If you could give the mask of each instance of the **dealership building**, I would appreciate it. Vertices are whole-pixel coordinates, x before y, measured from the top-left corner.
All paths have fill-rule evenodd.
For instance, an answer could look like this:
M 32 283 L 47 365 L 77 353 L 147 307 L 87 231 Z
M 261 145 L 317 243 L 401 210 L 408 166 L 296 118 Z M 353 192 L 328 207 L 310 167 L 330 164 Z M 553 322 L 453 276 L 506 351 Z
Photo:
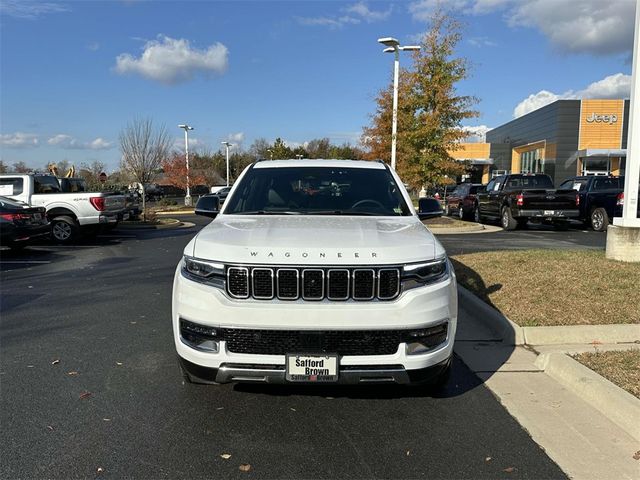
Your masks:
M 557 185 L 569 177 L 579 175 L 623 175 L 626 161 L 629 108 L 629 100 L 617 99 L 584 99 L 580 100 L 559 100 L 493 129 L 486 133 L 486 143 L 462 143 L 451 155 L 469 165 L 467 180 L 476 183 L 487 183 L 491 177 L 506 173 L 547 173 Z

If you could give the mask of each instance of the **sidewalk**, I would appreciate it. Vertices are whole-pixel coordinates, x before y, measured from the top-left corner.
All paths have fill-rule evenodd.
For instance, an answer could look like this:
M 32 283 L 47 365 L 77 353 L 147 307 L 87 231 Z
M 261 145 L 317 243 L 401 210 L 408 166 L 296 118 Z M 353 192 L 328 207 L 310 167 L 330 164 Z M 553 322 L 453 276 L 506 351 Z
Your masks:
M 468 295 L 460 294 L 459 324 L 455 350 L 465 363 L 485 384 L 496 396 L 511 415 L 529 432 L 532 437 L 561 468 L 572 478 L 587 479 L 640 479 L 640 462 L 632 457 L 640 448 L 640 442 L 596 408 L 545 372 L 544 364 L 530 347 L 516 344 L 515 332 L 508 328 L 508 323 L 496 322 L 493 326 L 487 317 L 489 312 L 482 309 Z

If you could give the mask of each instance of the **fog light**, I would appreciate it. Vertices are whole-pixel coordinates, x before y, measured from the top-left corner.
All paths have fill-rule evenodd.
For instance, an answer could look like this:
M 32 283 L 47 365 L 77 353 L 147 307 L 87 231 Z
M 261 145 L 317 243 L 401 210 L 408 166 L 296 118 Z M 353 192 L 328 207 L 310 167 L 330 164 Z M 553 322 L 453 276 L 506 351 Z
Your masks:
M 219 351 L 218 331 L 215 327 L 211 327 L 190 322 L 180 318 L 180 335 L 182 342 L 194 349 L 215 353 Z
M 425 353 L 432 350 L 446 342 L 447 338 L 448 322 L 445 322 L 436 326 L 427 328 L 409 331 L 405 340 L 406 346 L 406 355 L 413 355 Z

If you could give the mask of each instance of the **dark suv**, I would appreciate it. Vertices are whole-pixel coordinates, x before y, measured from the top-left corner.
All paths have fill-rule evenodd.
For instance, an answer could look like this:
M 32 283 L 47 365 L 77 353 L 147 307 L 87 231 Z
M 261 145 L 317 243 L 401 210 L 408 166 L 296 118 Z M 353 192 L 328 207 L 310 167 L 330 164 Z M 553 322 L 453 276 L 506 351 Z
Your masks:
M 465 219 L 472 218 L 475 206 L 478 189 L 484 186 L 480 184 L 462 183 L 455 188 L 451 194 L 449 194 L 445 200 L 445 215 L 456 215 L 461 219 Z

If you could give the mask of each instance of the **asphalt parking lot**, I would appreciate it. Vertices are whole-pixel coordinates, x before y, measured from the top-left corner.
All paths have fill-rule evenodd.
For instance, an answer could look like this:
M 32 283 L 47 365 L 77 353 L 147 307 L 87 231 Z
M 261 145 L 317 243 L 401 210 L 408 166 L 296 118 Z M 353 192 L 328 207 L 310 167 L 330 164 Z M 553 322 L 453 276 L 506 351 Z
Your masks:
M 1 301 L 0 306 L 0 478 L 25 478 L 207 478 L 226 477 L 279 478 L 566 478 L 562 472 L 465 366 L 457 359 L 453 375 L 443 392 L 429 392 L 376 387 L 365 389 L 301 388 L 232 385 L 202 386 L 183 384 L 176 359 L 170 321 L 172 277 L 183 248 L 205 221 L 189 216 L 198 226 L 182 230 L 146 231 L 121 230 L 80 245 L 67 247 L 39 246 L 20 253 L 0 252 Z M 538 233 L 524 231 L 439 237 L 451 254 L 477 250 L 537 245 L 536 234 L 559 244 L 593 248 L 604 245 L 604 235 L 577 231 Z M 238 470 L 248 463 L 249 472 Z

